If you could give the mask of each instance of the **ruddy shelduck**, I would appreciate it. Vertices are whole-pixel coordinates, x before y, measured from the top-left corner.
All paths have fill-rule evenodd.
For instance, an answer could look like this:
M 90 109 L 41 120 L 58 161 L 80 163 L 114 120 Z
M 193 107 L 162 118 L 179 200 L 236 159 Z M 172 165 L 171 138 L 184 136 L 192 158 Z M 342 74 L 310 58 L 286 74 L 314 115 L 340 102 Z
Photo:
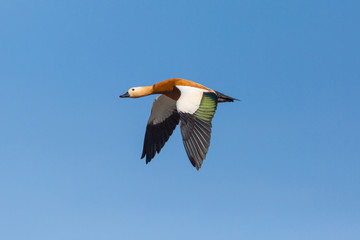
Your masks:
M 139 87 L 132 87 L 124 94 L 119 97 L 124 98 L 137 98 L 154 94 L 162 94 L 154 100 L 150 117 L 147 124 L 142 154 L 141 158 L 146 157 L 146 163 L 149 163 L 154 157 L 156 153 L 159 153 L 169 138 L 180 121 L 180 125 L 182 137 L 186 152 L 193 166 L 198 170 L 201 166 L 207 154 L 210 143 L 212 122 L 211 122 L 217 108 L 217 103 L 226 102 L 232 102 L 237 99 L 230 97 L 194 82 L 178 78 L 173 78 L 155 84 L 151 86 Z

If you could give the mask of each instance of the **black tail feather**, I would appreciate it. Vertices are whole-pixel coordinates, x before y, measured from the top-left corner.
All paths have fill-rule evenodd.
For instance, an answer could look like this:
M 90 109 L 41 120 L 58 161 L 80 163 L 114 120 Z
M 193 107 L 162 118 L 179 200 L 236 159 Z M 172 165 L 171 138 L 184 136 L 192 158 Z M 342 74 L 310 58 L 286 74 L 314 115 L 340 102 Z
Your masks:
M 233 98 L 226 95 L 217 91 L 215 91 L 216 94 L 218 98 L 217 102 L 219 103 L 224 102 L 234 102 L 236 99 L 236 101 L 240 101 L 239 99 Z

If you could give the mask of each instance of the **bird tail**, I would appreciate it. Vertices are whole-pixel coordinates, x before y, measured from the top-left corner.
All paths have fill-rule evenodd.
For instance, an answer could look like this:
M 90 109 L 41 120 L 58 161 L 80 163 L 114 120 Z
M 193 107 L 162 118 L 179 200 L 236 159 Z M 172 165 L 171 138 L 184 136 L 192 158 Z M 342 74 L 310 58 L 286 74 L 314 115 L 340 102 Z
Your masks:
M 239 101 L 241 100 L 234 98 L 233 98 L 226 95 L 217 91 L 215 91 L 216 94 L 218 98 L 217 102 L 219 103 L 224 102 L 234 102 L 234 100 Z

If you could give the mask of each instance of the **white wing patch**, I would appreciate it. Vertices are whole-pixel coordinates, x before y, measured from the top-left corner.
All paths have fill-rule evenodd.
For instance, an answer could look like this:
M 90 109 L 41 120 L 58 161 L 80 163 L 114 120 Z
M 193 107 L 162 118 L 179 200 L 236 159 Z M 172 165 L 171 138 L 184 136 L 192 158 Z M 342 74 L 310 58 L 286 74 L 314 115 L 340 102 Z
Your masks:
M 175 86 L 181 91 L 181 95 L 179 99 L 177 100 L 176 105 L 178 112 L 182 112 L 192 114 L 196 112 L 200 105 L 203 94 L 203 92 L 209 92 L 209 91 L 205 89 L 201 89 L 193 87 L 187 86 Z
M 151 124 L 155 125 L 162 122 L 166 119 L 172 114 L 174 109 L 176 108 L 176 101 L 164 95 L 159 95 L 154 101 L 150 117 L 147 124 Z

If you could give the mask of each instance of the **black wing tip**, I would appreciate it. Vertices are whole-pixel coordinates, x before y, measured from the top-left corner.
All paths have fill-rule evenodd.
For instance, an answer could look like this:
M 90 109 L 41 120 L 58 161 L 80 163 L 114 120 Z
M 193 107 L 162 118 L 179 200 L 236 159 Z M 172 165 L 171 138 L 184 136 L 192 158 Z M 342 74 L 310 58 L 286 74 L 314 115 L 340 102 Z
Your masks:
M 146 157 L 146 164 L 148 164 L 154 157 L 155 156 L 152 157 L 148 154 L 145 152 L 144 151 L 140 159 L 142 159 Z
M 191 163 L 193 166 L 194 167 L 195 167 L 198 172 L 200 168 L 201 168 L 202 164 L 202 161 L 201 163 L 196 161 L 193 157 L 189 157 L 189 159 Z
M 203 158 L 197 159 L 198 160 L 193 162 L 196 164 L 193 164 L 197 171 L 199 171 L 199 170 L 202 166 L 204 159 L 205 161 L 206 156 L 202 159 Z
M 148 155 L 146 157 L 146 163 L 147 165 L 150 161 L 151 163 L 151 160 L 155 157 L 152 157 Z

